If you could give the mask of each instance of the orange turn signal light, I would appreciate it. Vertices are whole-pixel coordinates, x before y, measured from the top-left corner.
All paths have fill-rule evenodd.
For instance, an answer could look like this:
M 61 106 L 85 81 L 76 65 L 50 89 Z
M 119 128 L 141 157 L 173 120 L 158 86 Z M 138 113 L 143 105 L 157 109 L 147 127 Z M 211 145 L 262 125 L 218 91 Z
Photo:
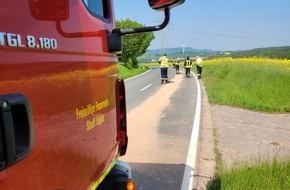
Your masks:
M 129 180 L 128 182 L 127 180 L 127 190 L 136 190 L 135 182 L 133 180 Z

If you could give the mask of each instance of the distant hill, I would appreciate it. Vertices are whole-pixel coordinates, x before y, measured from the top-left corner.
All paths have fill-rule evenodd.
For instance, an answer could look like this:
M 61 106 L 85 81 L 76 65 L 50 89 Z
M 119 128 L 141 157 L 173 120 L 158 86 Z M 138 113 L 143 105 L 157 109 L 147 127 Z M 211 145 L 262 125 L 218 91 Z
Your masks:
M 208 55 L 207 59 L 208 58 L 225 57 L 249 57 L 266 57 L 276 59 L 290 59 L 290 46 L 282 46 L 280 47 L 274 47 L 258 48 L 247 50 L 234 51 L 220 52 L 216 52 L 212 54 Z
M 284 59 L 290 59 L 290 46 L 284 46 L 280 47 L 274 47 L 262 48 L 250 49 L 252 50 L 237 51 L 231 52 L 231 56 L 234 57 L 254 57 L 252 56 L 263 57 L 275 58 Z
M 214 51 L 207 49 L 197 49 L 189 47 L 184 48 L 180 47 L 174 48 L 167 48 L 165 52 L 168 54 L 169 59 L 182 58 L 189 56 L 194 56 L 198 55 L 209 58 L 223 57 L 227 56 L 234 57 L 254 57 L 252 56 L 260 57 L 264 57 L 282 59 L 290 59 L 290 46 L 283 46 L 279 47 L 273 47 L 257 48 L 248 50 L 232 51 L 225 51 L 227 52 L 219 51 Z M 160 49 L 152 49 L 154 50 L 149 50 L 144 54 L 138 58 L 139 63 L 149 62 L 152 60 L 156 60 L 160 58 L 162 55 L 164 51 Z
M 200 53 L 201 54 L 211 53 L 212 51 L 213 50 L 201 49 L 201 50 L 189 47 L 184 47 L 186 48 L 180 47 L 176 47 L 178 48 L 168 48 L 165 50 L 157 49 L 149 50 L 144 54 L 151 55 L 157 55 L 161 56 L 164 52 L 168 54 L 168 55 L 172 54 L 170 55 L 181 54 L 192 54 L 192 53 L 196 54 Z
M 152 60 L 156 60 L 160 58 L 163 54 L 164 52 L 168 54 L 169 59 L 182 58 L 189 56 L 194 56 L 198 55 L 202 56 L 206 56 L 213 53 L 213 51 L 208 49 L 197 49 L 189 47 L 184 47 L 186 48 L 180 47 L 176 47 L 178 48 L 168 48 L 165 50 L 159 49 L 155 49 L 149 50 L 144 54 L 138 58 L 139 62 L 148 62 Z

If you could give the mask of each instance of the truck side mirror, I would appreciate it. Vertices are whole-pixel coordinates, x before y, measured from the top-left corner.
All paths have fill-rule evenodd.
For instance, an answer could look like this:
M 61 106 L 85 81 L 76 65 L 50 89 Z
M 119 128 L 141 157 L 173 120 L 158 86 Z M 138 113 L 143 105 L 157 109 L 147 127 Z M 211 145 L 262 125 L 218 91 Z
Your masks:
M 121 54 L 122 48 L 122 40 L 121 36 L 124 35 L 138 33 L 147 32 L 158 31 L 166 27 L 169 22 L 170 18 L 170 8 L 177 6 L 183 3 L 186 0 L 148 0 L 150 7 L 156 10 L 163 10 L 165 15 L 164 21 L 159 25 L 153 26 L 146 26 L 138 28 L 131 28 L 121 29 L 117 28 L 113 29 L 111 33 L 108 34 L 108 48 L 110 52 L 114 53 Z
M 148 0 L 149 5 L 152 9 L 159 10 L 163 10 L 165 8 L 171 8 L 175 6 L 177 6 L 183 3 L 186 0 Z

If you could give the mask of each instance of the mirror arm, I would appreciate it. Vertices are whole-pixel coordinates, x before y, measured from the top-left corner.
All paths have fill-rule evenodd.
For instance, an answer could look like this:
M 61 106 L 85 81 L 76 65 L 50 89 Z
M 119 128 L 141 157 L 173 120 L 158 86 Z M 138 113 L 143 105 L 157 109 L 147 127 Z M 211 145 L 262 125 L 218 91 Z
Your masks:
M 169 8 L 165 8 L 164 10 L 165 16 L 163 23 L 159 24 L 161 25 L 151 26 L 137 28 L 133 28 L 121 29 L 117 28 L 112 31 L 113 34 L 123 35 L 137 33 L 150 32 L 154 31 L 158 31 L 166 27 L 169 22 L 170 18 L 170 12 Z

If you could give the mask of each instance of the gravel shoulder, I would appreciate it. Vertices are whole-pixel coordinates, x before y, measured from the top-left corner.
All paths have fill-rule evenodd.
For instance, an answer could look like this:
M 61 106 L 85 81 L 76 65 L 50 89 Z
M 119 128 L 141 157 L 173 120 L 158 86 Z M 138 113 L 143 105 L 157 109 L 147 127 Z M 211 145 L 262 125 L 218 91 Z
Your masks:
M 282 159 L 290 157 L 290 114 L 274 114 L 262 113 L 228 106 L 210 105 L 207 98 L 206 90 L 202 82 L 200 80 L 202 93 L 202 115 L 199 146 L 199 152 L 197 164 L 197 171 L 195 177 L 194 185 L 193 189 L 200 190 L 206 189 L 206 185 L 213 177 L 215 166 L 215 155 L 214 148 L 216 147 L 222 155 L 222 159 L 224 164 L 229 167 L 236 162 L 247 162 L 254 161 L 258 158 L 268 160 L 276 156 Z M 215 144 L 215 139 L 217 143 Z

